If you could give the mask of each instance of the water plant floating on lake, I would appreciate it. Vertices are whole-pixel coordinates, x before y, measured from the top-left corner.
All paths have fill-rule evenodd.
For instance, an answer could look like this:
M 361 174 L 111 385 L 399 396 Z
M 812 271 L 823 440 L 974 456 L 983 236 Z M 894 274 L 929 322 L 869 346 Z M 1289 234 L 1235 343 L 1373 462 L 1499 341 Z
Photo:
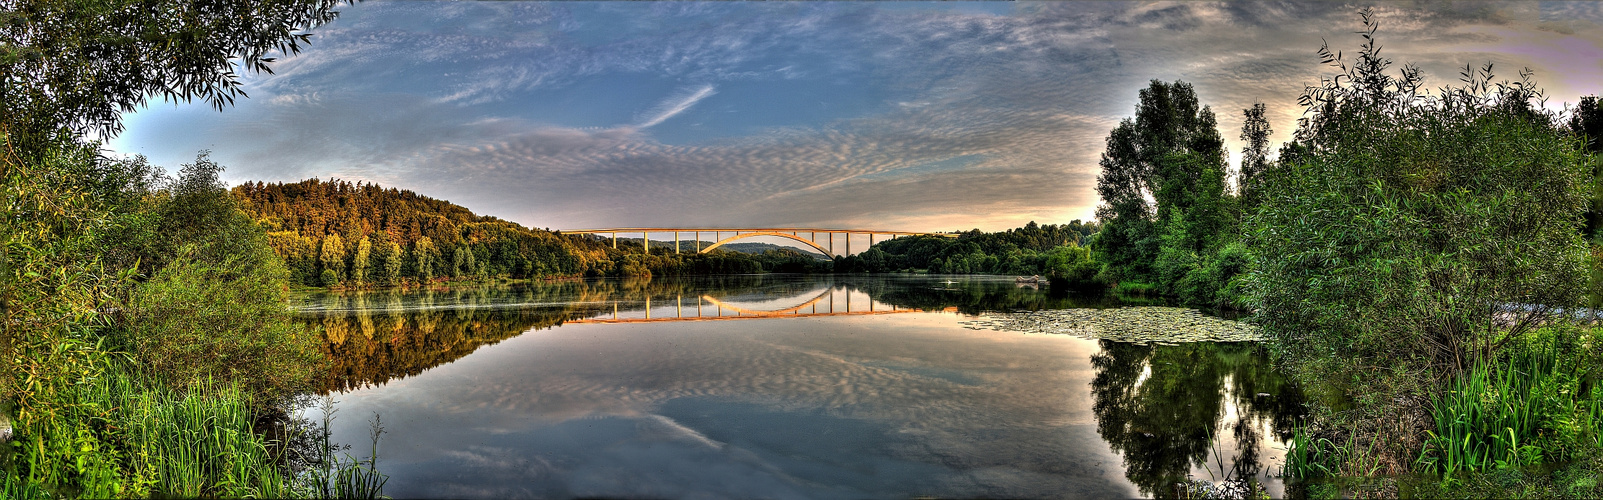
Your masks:
M 1168 307 L 1126 307 L 1114 309 L 1063 309 L 990 314 L 978 320 L 963 322 L 967 328 L 1030 333 L 1065 334 L 1090 339 L 1101 339 L 1125 342 L 1171 344 L 1190 342 L 1255 342 L 1266 340 L 1255 325 L 1208 316 L 1195 309 Z

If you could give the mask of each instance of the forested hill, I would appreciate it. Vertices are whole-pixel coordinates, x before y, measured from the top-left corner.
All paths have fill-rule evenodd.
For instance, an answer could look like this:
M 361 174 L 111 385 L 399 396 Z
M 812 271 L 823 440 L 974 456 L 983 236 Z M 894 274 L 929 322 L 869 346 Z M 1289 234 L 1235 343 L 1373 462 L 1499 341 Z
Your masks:
M 383 188 L 375 184 L 311 179 L 293 183 L 247 182 L 232 189 L 245 211 L 268 231 L 271 247 L 284 259 L 296 283 L 314 286 L 362 286 L 425 282 L 445 278 L 532 278 L 574 276 L 590 273 L 611 273 L 613 264 L 605 247 L 593 240 L 526 228 L 514 223 L 476 214 L 461 206 L 405 190 Z

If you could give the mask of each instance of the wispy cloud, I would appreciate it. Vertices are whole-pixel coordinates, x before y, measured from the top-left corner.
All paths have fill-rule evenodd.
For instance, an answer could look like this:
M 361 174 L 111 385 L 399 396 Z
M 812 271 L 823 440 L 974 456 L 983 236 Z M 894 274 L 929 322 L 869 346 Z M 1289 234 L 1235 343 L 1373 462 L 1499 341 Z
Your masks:
M 1137 91 L 1151 79 L 1190 81 L 1216 114 L 1233 158 L 1239 156 L 1240 109 L 1267 102 L 1277 141 L 1289 137 L 1301 112 L 1295 97 L 1328 71 L 1313 54 L 1323 39 L 1351 53 L 1359 20 L 1351 7 L 1324 3 L 1029 3 L 1003 14 L 858 4 L 635 4 L 378 2 L 353 5 L 338 22 L 318 30 L 310 51 L 282 62 L 274 76 L 252 77 L 252 100 L 220 115 L 177 114 L 132 124 L 121 149 L 135 143 L 181 151 L 173 165 L 205 147 L 230 167 L 230 179 L 292 180 L 314 176 L 372 180 L 457 201 L 479 211 L 542 227 L 654 224 L 793 224 L 898 226 L 913 229 L 996 229 L 1089 217 L 1098 201 L 1093 188 L 1107 130 L 1133 112 Z M 1384 55 L 1423 67 L 1430 86 L 1452 83 L 1463 64 L 1491 61 L 1508 73 L 1529 65 L 1557 103 L 1601 91 L 1603 28 L 1591 4 L 1380 4 Z
M 697 87 L 682 89 L 674 95 L 664 100 L 646 112 L 642 114 L 645 118 L 638 122 L 635 126 L 642 129 L 654 126 L 685 111 L 698 102 L 716 93 L 713 85 L 702 85 Z

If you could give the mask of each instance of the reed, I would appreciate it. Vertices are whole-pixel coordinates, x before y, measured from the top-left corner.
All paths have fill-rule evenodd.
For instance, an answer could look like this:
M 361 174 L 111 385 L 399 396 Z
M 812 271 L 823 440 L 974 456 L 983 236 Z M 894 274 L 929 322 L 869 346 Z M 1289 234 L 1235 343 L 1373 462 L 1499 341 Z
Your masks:
M 1156 284 L 1127 281 L 1116 283 L 1116 285 L 1111 290 L 1113 294 L 1124 296 L 1153 297 L 1161 296 L 1161 292 Z
M 282 498 L 380 498 L 386 477 L 377 470 L 377 438 L 382 429 L 375 421 L 372 455 L 364 462 L 347 457 L 323 461 L 323 473 L 293 474 L 273 450 L 282 448 L 255 431 L 253 398 L 238 385 L 203 381 L 180 391 L 163 387 L 153 379 L 111 363 L 52 396 L 56 400 L 34 407 L 42 410 L 23 419 L 8 467 L 0 468 L 0 499 L 145 497 Z M 335 448 L 324 429 L 319 445 L 330 458 Z
M 122 402 L 134 449 L 138 454 L 134 464 L 135 477 L 154 479 L 152 494 L 164 496 L 194 497 L 203 496 L 234 497 L 289 497 L 292 491 L 269 448 L 267 441 L 253 431 L 249 398 L 237 387 L 206 382 L 183 395 L 162 389 L 138 393 Z
M 1541 346 L 1518 352 L 1504 361 L 1480 364 L 1454 380 L 1450 391 L 1432 399 L 1435 430 L 1429 431 L 1426 445 L 1417 463 L 1419 470 L 1440 475 L 1449 482 L 1459 472 L 1519 468 L 1551 461 L 1565 461 L 1577 445 L 1595 447 L 1600 444 L 1597 423 L 1603 421 L 1602 406 L 1597 389 L 1584 396 L 1572 367 L 1566 367 L 1557 347 Z
M 367 460 L 356 459 L 347 454 L 336 453 L 341 448 L 332 441 L 330 431 L 336 410 L 331 399 L 324 398 L 321 405 L 322 424 L 311 431 L 317 433 L 311 465 L 300 473 L 297 482 L 301 487 L 300 493 L 302 497 L 309 498 L 369 499 L 382 498 L 382 489 L 389 477 L 377 470 L 378 445 L 384 430 L 379 415 L 375 413 L 370 423 L 371 447 Z
M 1313 432 L 1305 425 L 1294 426 L 1286 463 L 1283 467 L 1282 476 L 1304 479 L 1312 479 L 1332 477 L 1365 477 L 1375 475 L 1382 467 L 1382 460 L 1375 448 L 1381 440 L 1377 438 L 1368 439 L 1368 446 L 1359 447 L 1359 428 L 1356 422 L 1348 432 L 1346 439 L 1336 441 L 1323 437 L 1315 437 Z
M 1286 461 L 1282 471 L 1282 476 L 1304 479 L 1311 479 L 1334 475 L 1333 458 L 1340 454 L 1341 448 L 1328 439 L 1314 437 L 1306 424 L 1296 424 L 1293 429 L 1293 435 L 1287 453 Z

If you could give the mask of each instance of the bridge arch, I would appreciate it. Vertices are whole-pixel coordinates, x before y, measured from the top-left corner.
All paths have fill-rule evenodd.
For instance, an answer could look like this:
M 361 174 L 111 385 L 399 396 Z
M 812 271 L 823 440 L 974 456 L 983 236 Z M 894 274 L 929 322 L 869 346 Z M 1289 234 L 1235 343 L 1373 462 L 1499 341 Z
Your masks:
M 817 296 L 799 305 L 779 310 L 767 311 L 749 309 L 724 302 L 708 295 L 703 295 L 701 299 L 713 304 L 724 309 L 729 309 L 741 314 L 745 314 L 755 316 L 772 316 L 789 315 L 814 305 L 822 301 L 830 296 L 830 290 L 826 289 Z
M 834 254 L 824 247 L 806 238 L 802 238 L 797 235 L 784 232 L 768 231 L 756 231 L 758 232 L 737 233 L 736 235 L 722 239 L 709 246 L 702 249 L 700 253 L 706 253 L 722 245 L 741 239 L 759 236 L 776 236 L 790 239 L 804 243 L 817 250 L 828 257 L 834 257 Z

